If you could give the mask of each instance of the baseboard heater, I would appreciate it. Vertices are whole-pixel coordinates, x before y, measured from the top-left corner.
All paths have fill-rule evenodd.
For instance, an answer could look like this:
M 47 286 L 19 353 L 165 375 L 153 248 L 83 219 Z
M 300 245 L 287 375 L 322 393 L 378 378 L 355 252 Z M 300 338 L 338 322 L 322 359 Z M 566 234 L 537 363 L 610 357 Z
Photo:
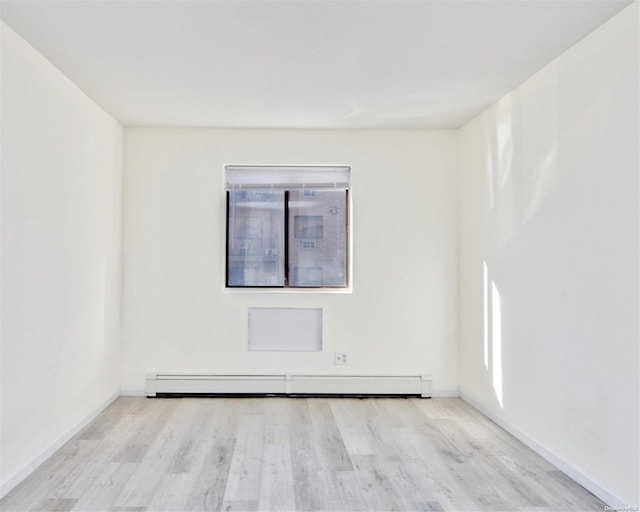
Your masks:
M 427 375 L 316 375 L 298 374 L 238 375 L 153 373 L 147 375 L 145 389 L 147 397 L 180 396 L 259 396 L 263 395 L 290 396 L 413 396 L 425 398 L 431 398 L 431 377 Z

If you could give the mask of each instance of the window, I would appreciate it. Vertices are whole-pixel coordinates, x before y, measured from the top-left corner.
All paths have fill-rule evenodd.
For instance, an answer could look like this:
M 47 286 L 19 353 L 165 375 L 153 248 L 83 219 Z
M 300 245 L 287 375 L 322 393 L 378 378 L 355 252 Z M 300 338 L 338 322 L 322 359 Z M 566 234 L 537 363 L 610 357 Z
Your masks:
M 296 215 L 294 218 L 294 228 L 295 238 L 302 239 L 323 239 L 323 216 L 321 215 L 313 216 L 303 215 Z
M 227 196 L 227 287 L 346 287 L 348 283 L 347 274 L 348 252 L 348 197 L 349 167 L 250 167 L 228 166 L 226 170 Z

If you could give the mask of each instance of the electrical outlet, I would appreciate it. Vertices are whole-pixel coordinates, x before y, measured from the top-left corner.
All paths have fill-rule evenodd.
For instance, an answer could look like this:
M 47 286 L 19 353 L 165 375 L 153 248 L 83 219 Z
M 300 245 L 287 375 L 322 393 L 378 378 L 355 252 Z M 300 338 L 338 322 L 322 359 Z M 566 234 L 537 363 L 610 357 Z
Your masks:
M 335 352 L 334 355 L 334 364 L 339 365 L 346 365 L 348 362 L 347 353 L 345 352 Z

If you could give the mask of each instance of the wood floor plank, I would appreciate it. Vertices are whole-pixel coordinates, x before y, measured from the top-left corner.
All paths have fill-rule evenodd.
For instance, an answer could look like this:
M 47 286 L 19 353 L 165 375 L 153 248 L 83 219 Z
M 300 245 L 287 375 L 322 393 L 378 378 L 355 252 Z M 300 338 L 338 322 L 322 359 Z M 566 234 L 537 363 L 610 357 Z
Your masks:
M 199 511 L 222 510 L 223 502 L 235 445 L 235 438 L 224 438 L 214 438 L 212 442 L 203 448 L 204 455 L 199 467 L 195 469 L 192 475 L 192 484 L 185 503 L 185 511 Z
M 116 506 L 125 506 L 148 507 L 161 483 L 163 476 L 167 474 L 176 453 L 180 448 L 179 443 L 175 441 L 182 438 L 182 432 L 188 429 L 188 424 L 182 421 L 178 409 L 185 406 L 178 400 L 161 400 L 151 414 L 152 424 L 143 424 L 135 433 L 126 440 L 125 445 L 131 448 L 133 455 L 129 457 L 117 456 L 114 461 L 122 463 L 133 463 L 139 466 L 126 483 L 115 503 Z
M 469 498 L 464 491 L 464 485 L 459 482 L 449 468 L 451 461 L 442 458 L 435 446 L 433 440 L 412 429 L 402 429 L 397 435 L 394 445 L 398 459 L 395 463 L 401 467 L 406 479 L 414 488 L 419 489 L 419 493 L 415 492 L 411 495 L 418 497 L 425 496 L 424 502 L 438 501 L 447 510 L 477 510 L 474 500 Z M 434 433 L 434 438 L 439 439 L 440 433 Z
M 193 439 L 189 441 L 195 449 L 190 452 L 189 463 L 186 468 L 187 481 L 186 498 L 183 509 L 190 511 L 221 510 L 228 475 L 235 444 L 235 434 L 227 431 L 222 427 L 228 425 L 228 418 L 223 412 L 229 408 L 226 402 L 218 400 L 208 400 L 192 399 L 200 414 L 193 420 L 194 427 L 191 433 Z
M 291 457 L 290 431 L 288 425 L 266 425 L 264 435 L 264 461 L 262 465 L 258 498 L 259 510 L 271 510 L 288 511 L 296 510 L 295 503 L 293 468 Z
M 355 472 L 361 489 L 367 490 L 368 498 L 373 502 L 369 505 L 375 510 L 392 510 L 396 508 L 403 510 L 411 510 L 415 492 L 409 493 L 405 492 L 409 487 L 406 483 L 397 478 L 397 466 L 392 463 L 393 457 L 389 453 L 384 456 L 364 456 L 354 457 Z
M 222 510 L 226 512 L 260 512 L 259 506 L 257 501 L 225 501 L 222 505 Z
M 346 471 L 353 470 L 352 464 L 329 403 L 327 402 L 313 401 L 310 406 L 311 416 L 313 427 L 313 435 L 312 439 L 314 452 L 317 459 L 321 461 L 322 467 L 332 471 Z
M 156 512 L 165 511 L 332 511 L 336 512 L 419 511 L 603 511 L 604 503 L 460 399 L 319 399 L 303 398 L 199 399 L 149 399 L 123 396 L 0 501 L 0 511 L 78 512 L 82 511 Z
M 94 512 L 107 511 L 119 508 L 115 504 L 121 494 L 127 483 L 138 468 L 138 464 L 130 463 L 120 464 L 116 463 L 112 463 L 108 466 L 102 466 L 103 476 L 99 478 L 94 478 L 91 484 L 84 487 L 84 490 L 73 509 L 75 511 L 90 511 Z M 144 507 L 133 507 L 136 508 L 146 508 Z
M 83 462 L 76 465 L 75 461 L 83 461 L 90 454 L 93 441 L 79 440 L 74 438 L 66 444 L 45 462 L 20 485 L 0 501 L 0 505 L 6 501 L 8 510 L 29 510 L 38 507 L 40 502 L 49 499 L 72 498 L 64 495 L 65 491 L 83 476 Z M 1 505 L 0 510 L 4 510 Z
M 259 496 L 261 471 L 263 463 L 264 437 L 264 417 L 260 414 L 243 414 L 240 419 L 235 446 L 233 454 L 224 496 L 224 502 L 257 502 Z
M 431 501 L 429 502 L 420 502 L 416 504 L 416 510 L 420 512 L 443 512 L 445 510 L 439 502 L 435 501 Z
M 181 511 L 186 510 L 187 492 L 190 486 L 190 480 L 189 475 L 185 474 L 168 473 L 162 477 L 147 507 L 147 510 L 159 512 L 168 511 Z
M 73 509 L 77 502 L 77 500 L 73 499 L 63 499 L 46 499 L 40 502 L 33 510 L 36 512 L 44 510 L 51 512 L 69 512 Z

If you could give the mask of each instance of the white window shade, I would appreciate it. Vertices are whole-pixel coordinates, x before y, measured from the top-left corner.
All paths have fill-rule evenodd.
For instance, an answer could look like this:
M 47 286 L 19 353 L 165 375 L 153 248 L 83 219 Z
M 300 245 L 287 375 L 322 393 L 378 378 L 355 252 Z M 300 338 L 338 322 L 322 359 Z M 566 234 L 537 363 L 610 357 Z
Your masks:
M 226 190 L 243 189 L 316 189 L 323 188 L 348 189 L 350 185 L 350 167 L 344 166 L 231 166 L 225 166 Z

